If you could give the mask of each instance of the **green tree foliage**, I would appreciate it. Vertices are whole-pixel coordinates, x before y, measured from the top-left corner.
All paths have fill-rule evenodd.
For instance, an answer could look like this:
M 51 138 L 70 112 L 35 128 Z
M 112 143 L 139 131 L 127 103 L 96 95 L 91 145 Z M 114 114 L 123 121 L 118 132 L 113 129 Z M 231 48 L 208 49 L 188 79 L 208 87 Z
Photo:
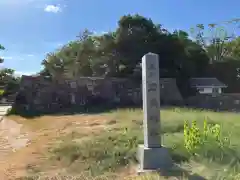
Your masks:
M 0 50 L 5 50 L 5 49 L 0 43 Z M 4 60 L 2 60 L 4 59 L 0 57 L 0 63 L 3 63 Z
M 237 38 L 226 44 L 226 48 L 228 51 L 228 58 L 232 59 L 233 60 L 240 60 L 240 37 L 237 37 Z
M 14 93 L 17 91 L 19 83 L 20 83 L 20 79 L 14 76 L 14 70 L 9 68 L 4 68 L 0 69 L 0 86 L 4 86 L 5 90 L 4 88 L 4 92 L 3 94 L 4 96 L 7 95 Z M 0 50 L 5 50 L 5 49 L 0 43 Z M 3 63 L 4 61 L 4 59 L 0 57 L 0 63 Z
M 0 43 L 0 49 L 3 50 L 5 49 Z
M 196 36 L 195 37 L 197 41 L 203 48 L 207 53 L 208 57 L 212 60 L 212 64 L 209 64 L 207 68 L 207 72 L 205 76 L 215 77 L 223 82 L 229 86 L 224 92 L 233 93 L 238 93 L 240 89 L 239 73 L 240 71 L 240 39 L 238 35 L 234 33 L 239 31 L 240 19 L 237 18 L 217 23 L 211 24 L 207 27 L 202 26 L 204 25 L 199 25 L 198 29 L 201 29 L 197 32 L 195 27 L 194 32 Z M 205 33 L 209 31 L 209 34 Z
M 209 58 L 210 58 L 211 62 L 221 62 L 225 60 L 229 53 L 229 51 L 226 46 L 226 44 L 234 39 L 234 34 L 230 34 L 226 29 L 225 27 L 217 24 L 210 24 L 206 27 L 202 24 L 198 24 L 196 27 L 191 29 L 192 34 L 196 40 L 197 44 L 199 44 L 206 51 Z
M 127 15 L 120 18 L 118 22 L 118 26 L 115 31 L 103 34 L 104 35 L 95 35 L 87 30 L 84 31 L 79 35 L 77 40 L 70 42 L 55 52 L 48 54 L 42 64 L 44 68 L 40 74 L 48 75 L 55 79 L 68 78 L 83 76 L 98 76 L 125 77 L 134 76 L 141 77 L 140 71 L 141 67 L 141 59 L 144 54 L 151 52 L 159 54 L 160 60 L 160 74 L 164 77 L 188 77 L 196 75 L 201 75 L 203 71 L 208 63 L 208 58 L 201 46 L 191 40 L 186 32 L 182 31 L 169 32 L 160 25 L 154 24 L 152 20 L 139 15 Z

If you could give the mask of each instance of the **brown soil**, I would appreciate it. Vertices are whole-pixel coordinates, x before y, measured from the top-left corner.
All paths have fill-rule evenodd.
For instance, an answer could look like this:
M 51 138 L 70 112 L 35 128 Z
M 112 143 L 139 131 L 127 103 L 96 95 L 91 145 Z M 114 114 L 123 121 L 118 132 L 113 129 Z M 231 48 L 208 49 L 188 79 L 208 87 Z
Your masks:
M 63 135 L 73 131 L 80 132 L 83 136 L 92 133 L 96 133 L 101 131 L 105 129 L 111 120 L 105 116 L 97 115 L 86 116 L 88 115 L 74 115 L 72 116 L 45 116 L 38 118 L 29 120 L 15 116 L 11 116 L 3 122 L 0 123 L 0 127 L 3 126 L 0 130 L 1 134 L 0 135 L 0 179 L 14 179 L 14 178 L 27 175 L 27 170 L 34 166 L 43 162 L 46 157 L 45 154 L 50 146 L 53 144 L 60 135 Z M 15 147 L 16 141 L 19 144 L 23 144 L 19 147 Z M 28 140 L 26 145 L 26 136 Z M 5 123 L 5 125 L 1 124 Z M 25 146 L 23 145 L 25 142 Z

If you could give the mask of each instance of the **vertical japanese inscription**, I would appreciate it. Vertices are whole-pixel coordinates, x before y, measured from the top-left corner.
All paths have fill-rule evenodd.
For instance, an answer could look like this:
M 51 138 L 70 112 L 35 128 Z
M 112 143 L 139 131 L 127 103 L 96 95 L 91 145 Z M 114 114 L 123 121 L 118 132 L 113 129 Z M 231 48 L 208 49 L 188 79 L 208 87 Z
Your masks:
M 152 92 L 151 91 L 155 92 L 157 89 L 157 83 L 149 83 L 148 86 L 148 92 Z
M 144 142 L 145 146 L 151 148 L 156 147 L 160 147 L 161 145 L 159 136 L 160 132 L 160 105 L 159 76 L 158 55 L 152 53 L 148 53 L 143 57 L 142 62 L 142 74 L 143 96 L 143 100 L 144 122 Z
M 156 98 L 152 98 L 151 100 L 150 98 L 150 107 L 153 108 L 157 108 L 158 110 L 159 106 L 158 102 Z
M 156 66 L 155 68 L 154 63 L 150 62 L 147 66 L 148 70 L 151 71 L 155 71 L 156 70 Z
M 152 122 L 157 124 L 159 121 L 159 117 L 156 115 L 150 115 L 149 120 Z

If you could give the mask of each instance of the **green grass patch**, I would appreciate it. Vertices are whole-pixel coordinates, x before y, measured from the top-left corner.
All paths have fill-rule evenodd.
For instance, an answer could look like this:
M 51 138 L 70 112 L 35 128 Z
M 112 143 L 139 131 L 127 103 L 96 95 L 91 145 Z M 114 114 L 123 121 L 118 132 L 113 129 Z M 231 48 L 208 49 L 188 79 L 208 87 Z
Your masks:
M 194 173 L 207 179 L 234 179 L 240 175 L 240 143 L 239 139 L 240 133 L 240 115 L 232 113 L 218 113 L 206 111 L 200 111 L 184 109 L 167 109 L 161 111 L 162 144 L 168 148 L 175 163 L 187 170 L 190 173 Z M 90 135 L 84 138 L 77 135 L 69 135 L 60 139 L 65 139 L 50 150 L 52 163 L 57 162 L 63 166 L 69 174 L 76 174 L 84 172 L 88 172 L 94 177 L 108 173 L 116 173 L 119 169 L 137 164 L 136 155 L 138 144 L 143 144 L 142 117 L 142 111 L 138 109 L 128 109 L 124 110 L 117 110 L 101 114 L 117 121 L 108 130 L 97 135 Z M 197 121 L 197 125 L 201 130 L 205 118 L 209 124 L 219 124 L 221 127 L 221 135 L 230 137 L 230 142 L 228 146 L 224 146 L 220 148 L 218 144 L 213 140 L 209 139 L 208 142 L 198 148 L 197 155 L 190 154 L 184 145 L 184 120 Z M 185 179 L 191 179 L 190 176 Z
M 130 133 L 122 131 L 123 132 L 112 132 L 104 133 L 99 136 L 94 138 L 90 138 L 81 142 L 71 141 L 67 143 L 61 143 L 58 147 L 54 148 L 52 152 L 54 155 L 55 159 L 62 162 L 69 167 L 69 171 L 72 173 L 76 172 L 76 169 L 79 173 L 79 167 L 82 167 L 82 171 L 89 171 L 94 176 L 100 175 L 103 172 L 115 172 L 118 168 L 126 166 L 136 162 L 135 154 L 138 144 L 143 142 L 137 137 L 139 136 L 138 132 L 132 132 Z

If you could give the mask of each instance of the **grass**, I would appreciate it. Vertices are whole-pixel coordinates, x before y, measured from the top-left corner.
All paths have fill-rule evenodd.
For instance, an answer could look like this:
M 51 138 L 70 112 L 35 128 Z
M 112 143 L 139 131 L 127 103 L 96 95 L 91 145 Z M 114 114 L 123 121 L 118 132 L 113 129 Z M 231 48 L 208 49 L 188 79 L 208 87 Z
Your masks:
M 3 90 L 5 89 L 0 89 L 0 95 L 3 95 L 5 91 Z
M 169 148 L 172 158 L 179 168 L 174 169 L 166 174 L 151 174 L 140 176 L 135 176 L 134 168 L 137 162 L 136 157 L 137 145 L 143 143 L 142 118 L 142 111 L 139 109 L 128 109 L 114 110 L 105 113 L 99 114 L 98 119 L 108 119 L 108 121 L 100 122 L 102 121 L 94 122 L 90 126 L 90 130 L 94 127 L 101 127 L 101 131 L 91 131 L 83 133 L 83 131 L 74 129 L 60 137 L 48 148 L 47 159 L 39 165 L 38 169 L 30 171 L 35 175 L 40 173 L 53 171 L 63 175 L 73 175 L 77 176 L 81 175 L 89 179 L 97 179 L 103 176 L 107 179 L 134 179 L 138 180 L 151 179 L 162 180 L 175 177 L 179 179 L 228 179 L 234 180 L 240 179 L 240 143 L 239 139 L 240 133 L 240 115 L 231 113 L 216 112 L 174 108 L 175 109 L 166 109 L 161 111 L 162 144 Z M 184 146 L 184 141 L 183 132 L 184 128 L 183 124 L 184 120 L 197 120 L 198 125 L 202 127 L 204 119 L 213 124 L 220 124 L 222 128 L 222 134 L 230 137 L 231 140 L 229 146 L 220 149 L 213 142 L 201 147 L 197 156 L 190 155 Z M 81 118 L 77 119 L 80 123 Z M 34 123 L 37 123 L 37 118 Z

